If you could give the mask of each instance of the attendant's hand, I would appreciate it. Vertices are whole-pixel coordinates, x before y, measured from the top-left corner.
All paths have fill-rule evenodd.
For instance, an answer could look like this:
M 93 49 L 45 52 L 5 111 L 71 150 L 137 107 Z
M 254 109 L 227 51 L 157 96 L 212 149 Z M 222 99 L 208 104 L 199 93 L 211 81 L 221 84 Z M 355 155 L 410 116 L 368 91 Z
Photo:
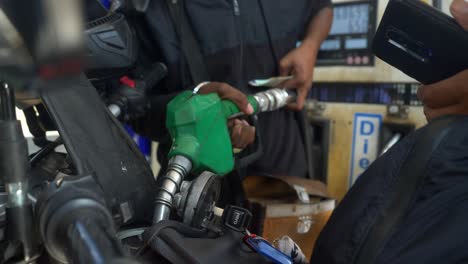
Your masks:
M 225 83 L 214 82 L 210 82 L 200 88 L 198 92 L 200 94 L 216 93 L 221 99 L 225 100 L 225 99 L 233 101 L 242 112 L 248 115 L 253 114 L 254 110 L 252 106 L 249 102 L 246 95 L 237 89 Z M 240 149 L 244 149 L 255 141 L 255 127 L 251 126 L 249 123 L 244 120 L 237 119 L 229 120 L 228 125 L 230 131 L 231 141 L 234 148 Z
M 242 112 L 248 115 L 253 114 L 254 110 L 252 106 L 249 102 L 247 96 L 239 90 L 233 87 L 226 83 L 216 82 L 210 82 L 200 87 L 198 94 L 203 94 L 216 93 L 221 99 L 225 99 L 233 101 Z
M 283 83 L 284 88 L 297 89 L 297 98 L 296 102 L 289 105 L 290 108 L 294 110 L 299 111 L 303 109 L 308 93 L 312 86 L 313 80 L 314 69 L 317 57 L 319 46 L 313 42 L 303 42 L 301 46 L 293 50 L 284 57 L 280 62 L 280 76 L 287 76 L 292 75 L 294 78 Z
M 255 139 L 255 127 L 251 126 L 247 121 L 238 119 L 233 119 L 228 121 L 228 126 L 231 133 L 231 140 L 233 147 L 239 149 L 243 149 L 247 147 L 249 145 L 254 143 Z

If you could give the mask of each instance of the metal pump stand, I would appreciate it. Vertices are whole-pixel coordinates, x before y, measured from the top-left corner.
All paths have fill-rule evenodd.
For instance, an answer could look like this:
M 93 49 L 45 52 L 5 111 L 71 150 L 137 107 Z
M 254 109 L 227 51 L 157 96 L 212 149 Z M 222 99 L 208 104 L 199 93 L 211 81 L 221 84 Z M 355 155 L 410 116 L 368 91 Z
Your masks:
M 0 82 L 0 180 L 4 186 L 8 196 L 8 200 L 6 208 L 7 238 L 11 241 L 16 241 L 21 242 L 24 254 L 24 261 L 28 263 L 34 261 L 38 253 L 34 237 L 32 205 L 27 197 L 28 189 L 28 178 L 29 166 L 27 142 L 23 134 L 20 122 L 16 119 L 14 90 L 5 82 Z

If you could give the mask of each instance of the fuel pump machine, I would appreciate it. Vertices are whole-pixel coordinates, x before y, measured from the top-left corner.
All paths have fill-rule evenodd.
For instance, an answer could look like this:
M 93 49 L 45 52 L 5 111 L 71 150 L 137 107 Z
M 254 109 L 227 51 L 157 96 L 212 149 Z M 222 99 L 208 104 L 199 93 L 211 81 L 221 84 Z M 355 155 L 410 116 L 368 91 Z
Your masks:
M 359 176 L 376 158 L 413 130 L 426 124 L 422 106 L 417 97 L 419 83 L 374 56 L 371 49 L 373 38 L 389 0 L 369 0 L 361 1 L 333 0 L 334 18 L 329 37 L 321 46 L 314 75 L 314 82 L 307 107 L 312 134 L 315 163 L 316 177 L 326 182 L 332 196 L 341 199 Z M 444 1 L 434 1 L 428 0 L 427 3 L 448 12 L 448 7 Z

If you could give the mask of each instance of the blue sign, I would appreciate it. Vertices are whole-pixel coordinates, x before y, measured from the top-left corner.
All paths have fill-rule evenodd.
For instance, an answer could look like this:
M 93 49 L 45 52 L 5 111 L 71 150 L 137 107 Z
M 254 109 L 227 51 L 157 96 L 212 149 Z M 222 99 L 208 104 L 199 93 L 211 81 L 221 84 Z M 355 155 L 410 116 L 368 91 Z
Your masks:
M 382 115 L 376 114 L 356 113 L 354 117 L 353 140 L 352 145 L 351 168 L 350 173 L 349 186 L 351 187 L 359 176 L 363 173 L 378 156 L 379 143 L 382 120 Z

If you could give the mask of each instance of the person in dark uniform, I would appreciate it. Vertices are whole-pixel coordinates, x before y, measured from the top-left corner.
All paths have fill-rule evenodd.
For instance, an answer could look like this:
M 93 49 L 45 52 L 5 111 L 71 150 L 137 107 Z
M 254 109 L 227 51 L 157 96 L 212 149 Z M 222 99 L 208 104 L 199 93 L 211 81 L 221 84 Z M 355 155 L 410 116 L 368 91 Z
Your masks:
M 247 168 L 247 174 L 270 174 L 306 177 L 308 172 L 302 132 L 299 125 L 299 111 L 303 109 L 307 94 L 312 85 L 315 62 L 320 45 L 327 36 L 331 26 L 333 13 L 330 0 L 297 0 L 293 1 L 275 0 L 188 0 L 184 3 L 187 16 L 200 47 L 202 56 L 210 78 L 207 84 L 201 86 L 199 93 L 217 93 L 223 98 L 233 100 L 243 112 L 250 114 L 252 110 L 245 96 L 261 91 L 264 88 L 253 88 L 248 85 L 249 80 L 291 75 L 293 79 L 283 83 L 283 87 L 297 90 L 298 100 L 286 109 L 259 115 L 259 124 L 255 129 L 245 122 L 235 121 L 230 125 L 233 145 L 238 148 L 244 148 L 254 141 L 256 128 L 262 140 L 263 156 Z M 159 142 L 158 159 L 163 168 L 167 161 L 167 155 L 171 142 L 164 124 L 166 105 L 173 97 L 184 90 L 192 89 L 200 84 L 194 82 L 187 65 L 187 60 L 180 48 L 180 40 L 169 11 L 167 1 L 160 0 L 150 2 L 145 18 L 159 54 L 168 67 L 169 74 L 161 88 L 151 97 L 151 108 L 147 115 L 138 122 L 136 126 L 139 132 Z

